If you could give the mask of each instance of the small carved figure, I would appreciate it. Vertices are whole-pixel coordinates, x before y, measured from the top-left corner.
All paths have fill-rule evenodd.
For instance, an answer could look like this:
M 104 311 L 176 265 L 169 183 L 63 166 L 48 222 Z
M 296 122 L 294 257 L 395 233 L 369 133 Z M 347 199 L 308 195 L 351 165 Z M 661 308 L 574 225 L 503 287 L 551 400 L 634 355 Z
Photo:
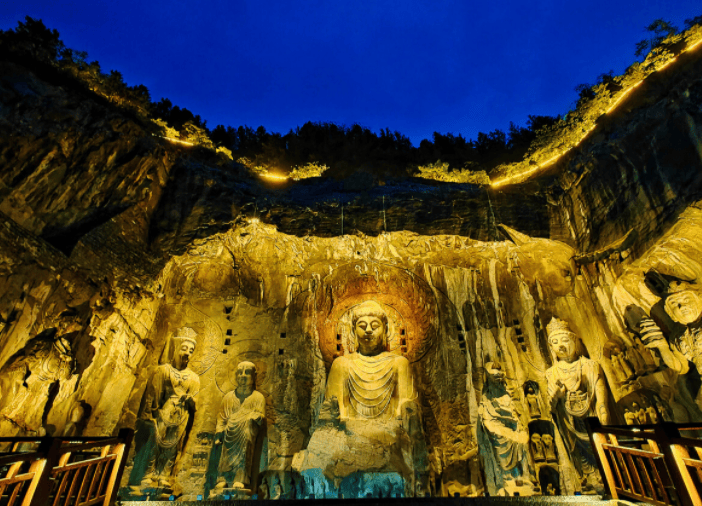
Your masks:
M 632 411 L 636 418 L 638 425 L 647 424 L 647 420 L 646 413 L 643 408 L 639 407 L 638 403 L 634 402 L 632 404 Z
M 548 462 L 552 462 L 557 460 L 556 458 L 554 440 L 553 436 L 547 433 L 542 435 L 541 439 L 543 444 L 545 457 Z
M 610 358 L 614 372 L 618 377 L 621 383 L 627 382 L 634 377 L 634 372 L 625 357 L 625 356 L 618 347 L 613 347 Z
M 556 495 L 556 491 L 552 483 L 548 483 L 546 490 L 546 494 L 550 496 L 554 496 Z
M 537 433 L 533 433 L 531 437 L 531 444 L 535 462 L 536 461 L 541 461 L 545 460 L 545 455 L 541 435 Z
M 567 323 L 554 317 L 547 327 L 549 345 L 553 353 L 555 364 L 545 372 L 551 408 L 564 440 L 567 450 L 572 456 L 575 467 L 586 489 L 594 485 L 587 481 L 591 479 L 597 483 L 601 483 L 595 468 L 595 458 L 591 448 L 584 419 L 589 416 L 598 416 L 603 425 L 610 424 L 610 415 L 607 407 L 608 393 L 603 372 L 598 363 L 582 355 L 578 348 L 579 342 L 576 335 L 570 331 Z
M 649 420 L 650 423 L 655 424 L 659 423 L 658 419 L 658 415 L 655 408 L 651 405 L 650 404 L 644 408 L 648 416 Z
M 664 421 L 672 421 L 672 419 L 670 416 L 668 409 L 658 400 L 655 401 L 657 412 L 660 413 L 660 414 Z
M 625 421 L 627 425 L 636 425 L 637 423 L 637 416 L 633 413 L 627 408 L 624 408 L 624 415 Z
M 66 437 L 75 437 L 80 436 L 85 415 L 85 409 L 81 402 L 77 402 L 71 409 L 69 413 L 69 420 L 64 428 L 62 436 Z
M 7 361 L 0 371 L 0 421 L 13 426 L 3 431 L 3 435 L 8 436 L 20 433 L 36 433 L 42 425 L 42 421 L 52 386 L 68 379 L 73 372 L 74 360 L 70 344 L 64 337 L 56 340 L 45 337 L 36 337 L 28 342 L 26 346 Z
M 479 407 L 478 414 L 482 431 L 487 437 L 489 447 L 492 451 L 491 467 L 493 468 L 489 474 L 494 474 L 494 480 L 496 489 L 493 493 L 505 487 L 507 479 L 519 480 L 529 475 L 529 470 L 527 457 L 528 453 L 529 433 L 520 421 L 512 399 L 506 388 L 505 375 L 498 363 L 490 362 L 486 365 L 487 380 L 484 387 L 481 403 Z M 488 459 L 486 458 L 486 468 Z
M 535 393 L 533 387 L 529 386 L 526 398 L 530 416 L 531 419 L 537 419 L 541 417 L 541 409 L 539 399 Z
M 642 356 L 636 348 L 634 343 L 634 345 L 630 347 L 623 351 L 621 356 L 627 360 L 629 364 L 630 363 L 635 374 L 638 376 L 644 375 L 647 369 Z
M 227 487 L 241 489 L 248 488 L 250 484 L 254 448 L 259 429 L 264 420 L 265 414 L 265 397 L 259 392 L 255 390 L 256 382 L 256 366 L 251 362 L 245 361 L 238 364 L 236 374 L 237 388 L 224 396 L 217 423 L 215 444 L 222 444 L 222 452 L 218 469 L 218 480 L 215 490 Z
M 132 485 L 134 492 L 141 493 L 144 489 L 162 488 L 164 494 L 169 494 L 172 489 L 172 474 L 176 459 L 181 449 L 181 445 L 190 416 L 195 412 L 195 396 L 200 388 L 199 376 L 187 366 L 194 352 L 196 344 L 196 332 L 189 328 L 178 329 L 171 341 L 171 353 L 170 362 L 161 365 L 156 369 L 147 386 L 137 424 L 135 465 L 132 471 L 131 482 L 139 480 L 141 472 L 145 471 L 138 485 Z

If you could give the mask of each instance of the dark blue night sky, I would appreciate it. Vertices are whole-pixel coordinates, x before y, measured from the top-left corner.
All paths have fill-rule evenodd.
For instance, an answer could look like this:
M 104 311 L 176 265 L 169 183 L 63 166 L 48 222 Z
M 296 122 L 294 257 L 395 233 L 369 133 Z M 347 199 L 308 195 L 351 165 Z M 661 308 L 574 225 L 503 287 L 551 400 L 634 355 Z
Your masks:
M 244 124 L 283 133 L 308 121 L 326 121 L 350 125 L 356 122 L 373 130 L 388 127 L 409 136 L 415 145 L 436 131 L 476 138 L 478 131 L 507 130 L 510 121 L 525 126 L 527 114 L 560 115 L 574 107 L 577 83 L 593 83 L 598 75 L 611 69 L 618 74 L 634 61 L 635 43 L 645 37 L 644 26 L 661 17 L 682 28 L 684 19 L 702 14 L 700 0 L 587 1 L 537 0 L 529 2 L 411 1 L 206 1 L 98 0 L 67 2 L 52 0 L 11 0 L 0 9 L 0 29 L 12 28 L 27 15 L 42 19 L 48 27 L 58 29 L 67 47 L 88 51 L 90 60 L 100 61 L 103 71 L 120 70 L 129 85 L 146 84 L 154 100 L 166 97 L 206 119 L 210 128 L 220 124 L 235 126 Z

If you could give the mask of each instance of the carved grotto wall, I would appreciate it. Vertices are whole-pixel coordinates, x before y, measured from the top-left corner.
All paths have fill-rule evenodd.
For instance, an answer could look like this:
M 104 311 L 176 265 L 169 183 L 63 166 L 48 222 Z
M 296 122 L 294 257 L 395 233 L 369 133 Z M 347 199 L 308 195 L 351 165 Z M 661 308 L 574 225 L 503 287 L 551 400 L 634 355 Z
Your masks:
M 702 83 L 693 55 L 666 74 L 642 85 L 616 116 L 605 118 L 581 146 L 534 181 L 498 192 L 484 188 L 413 181 L 308 181 L 282 188 L 267 187 L 216 156 L 169 146 L 150 136 L 143 126 L 116 110 L 45 82 L 14 64 L 1 64 L 2 99 L 7 113 L 0 123 L 0 435 L 111 435 L 124 426 L 138 429 L 120 492 L 124 498 L 324 497 L 596 493 L 602 486 L 583 436 L 582 419 L 591 415 L 613 424 L 701 420 L 702 304 L 701 110 Z
M 25 239 L 18 263 L 4 276 L 4 301 L 14 300 L 11 314 L 3 313 L 2 428 L 4 435 L 66 432 L 76 403 L 87 407 L 82 434 L 107 435 L 124 426 L 140 428 L 140 454 L 132 455 L 121 494 L 134 498 L 174 494 L 186 497 L 214 494 L 221 455 L 217 427 L 224 396 L 238 387 L 237 367 L 243 360 L 255 364 L 255 388 L 266 402 L 259 436 L 252 436 L 249 465 L 258 479 L 258 492 L 274 497 L 367 494 L 538 494 L 592 492 L 602 489 L 586 451 L 565 420 L 578 421 L 566 407 L 578 392 L 594 413 L 617 423 L 699 420 L 696 323 L 685 326 L 669 317 L 651 280 L 654 272 L 669 285 L 685 281 L 684 290 L 696 295 L 702 232 L 702 211 L 693 205 L 653 248 L 632 263 L 613 258 L 578 267 L 573 249 L 561 242 L 530 238 L 504 226 L 509 240 L 487 243 L 454 236 L 425 236 L 395 232 L 376 237 L 300 238 L 279 233 L 273 227 L 254 222 L 214 236 L 168 262 L 153 284 L 154 294 L 114 293 L 108 286 L 83 280 L 67 266 L 41 266 L 43 255 L 56 254 Z M 388 351 L 407 358 L 417 395 L 427 459 L 410 479 L 398 472 L 395 481 L 381 480 L 383 465 L 339 479 L 333 487 L 320 485 L 319 476 L 295 466 L 316 430 L 339 419 L 324 401 L 327 375 L 335 358 L 353 353 L 351 309 L 367 299 L 380 303 L 388 317 Z M 173 362 L 186 327 L 195 345 L 186 369 L 199 384 L 188 388 L 158 374 Z M 173 448 L 153 483 L 141 483 L 149 462 L 139 462 L 162 443 Z M 559 336 L 572 343 L 572 362 L 562 358 L 548 343 Z M 178 427 L 173 437 L 143 431 L 160 423 Z M 178 414 L 164 407 L 169 396 L 182 405 Z M 701 299 L 689 296 L 689 306 L 702 315 Z M 318 471 L 334 482 L 332 467 Z M 561 327 L 548 328 L 554 317 L 565 322 Z M 173 390 L 159 402 L 152 393 Z M 246 493 L 236 490 L 229 483 L 226 495 Z M 549 371 L 558 372 L 562 385 L 557 385 Z M 382 453 L 382 439 L 369 443 Z

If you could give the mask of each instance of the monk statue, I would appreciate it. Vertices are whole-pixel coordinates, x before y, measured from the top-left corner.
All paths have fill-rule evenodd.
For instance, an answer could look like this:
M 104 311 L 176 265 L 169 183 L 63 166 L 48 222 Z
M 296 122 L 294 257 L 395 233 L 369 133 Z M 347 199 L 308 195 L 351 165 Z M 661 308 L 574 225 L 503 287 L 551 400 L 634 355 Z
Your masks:
M 177 331 L 170 344 L 170 361 L 157 367 L 147 385 L 137 422 L 137 431 L 135 435 L 135 462 L 130 478 L 133 492 L 139 494 L 161 491 L 161 495 L 170 495 L 173 486 L 172 477 L 174 466 L 182 445 L 189 419 L 195 413 L 195 398 L 200 388 L 199 376 L 187 366 L 196 346 L 196 332 L 189 328 L 184 328 Z
M 599 364 L 583 355 L 579 348 L 580 342 L 576 335 L 570 331 L 567 323 L 554 317 L 547 327 L 549 345 L 554 358 L 554 365 L 546 371 L 548 394 L 554 418 L 557 422 L 568 451 L 572 456 L 578 475 L 582 481 L 583 491 L 590 492 L 595 485 L 602 486 L 595 468 L 596 463 L 590 444 L 585 422 L 586 417 L 597 416 L 603 425 L 608 425 L 611 421 L 608 406 L 608 391 L 603 372 Z
M 528 458 L 529 432 L 523 424 L 512 399 L 506 388 L 505 375 L 499 363 L 489 362 L 485 367 L 487 375 L 478 412 L 479 420 L 478 440 L 482 450 L 489 491 L 491 495 L 509 495 L 523 485 L 524 481 L 529 479 L 531 473 Z
M 218 468 L 218 478 L 216 486 L 210 496 L 220 494 L 223 488 L 249 489 L 251 482 L 251 475 L 256 439 L 265 416 L 265 398 L 261 392 L 255 390 L 256 384 L 256 366 L 252 362 L 244 361 L 238 364 L 236 372 L 236 388 L 224 396 L 217 420 L 215 440 L 215 445 L 222 444 L 222 450 Z
M 409 361 L 405 357 L 388 351 L 388 318 L 381 305 L 373 301 L 367 301 L 355 307 L 352 312 L 352 327 L 355 352 L 334 359 L 327 380 L 324 403 L 317 427 L 310 440 L 308 449 L 296 458 L 303 473 L 321 469 L 329 482 L 339 483 L 352 473 L 398 473 L 404 480 L 404 490 L 394 490 L 398 482 L 386 483 L 382 496 L 389 497 L 396 493 L 412 495 L 424 487 L 416 481 L 428 480 L 428 460 L 421 417 Z

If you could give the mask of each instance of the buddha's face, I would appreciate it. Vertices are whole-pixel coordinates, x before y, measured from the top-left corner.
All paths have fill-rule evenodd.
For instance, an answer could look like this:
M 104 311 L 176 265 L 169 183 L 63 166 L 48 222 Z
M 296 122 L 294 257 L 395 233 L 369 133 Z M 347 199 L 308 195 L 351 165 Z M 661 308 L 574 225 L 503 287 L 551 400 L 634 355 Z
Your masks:
M 243 363 L 238 365 L 236 375 L 237 385 L 245 389 L 251 389 L 254 387 L 255 379 L 255 366 L 250 363 Z
M 667 297 L 665 304 L 665 310 L 672 319 L 681 324 L 688 325 L 698 321 L 702 316 L 702 298 L 696 290 L 687 289 L 673 294 Z
M 381 349 L 384 345 L 386 332 L 386 326 L 382 320 L 375 316 L 362 316 L 356 321 L 354 330 L 359 344 L 359 352 L 363 354 Z
M 558 359 L 563 361 L 572 362 L 576 357 L 576 343 L 574 335 L 567 333 L 563 333 L 561 334 L 557 334 L 549 338 L 549 344 Z
M 192 341 L 188 341 L 186 340 L 181 343 L 179 347 L 176 351 L 173 364 L 176 369 L 180 370 L 184 370 L 188 365 L 190 359 L 194 353 L 195 345 Z

